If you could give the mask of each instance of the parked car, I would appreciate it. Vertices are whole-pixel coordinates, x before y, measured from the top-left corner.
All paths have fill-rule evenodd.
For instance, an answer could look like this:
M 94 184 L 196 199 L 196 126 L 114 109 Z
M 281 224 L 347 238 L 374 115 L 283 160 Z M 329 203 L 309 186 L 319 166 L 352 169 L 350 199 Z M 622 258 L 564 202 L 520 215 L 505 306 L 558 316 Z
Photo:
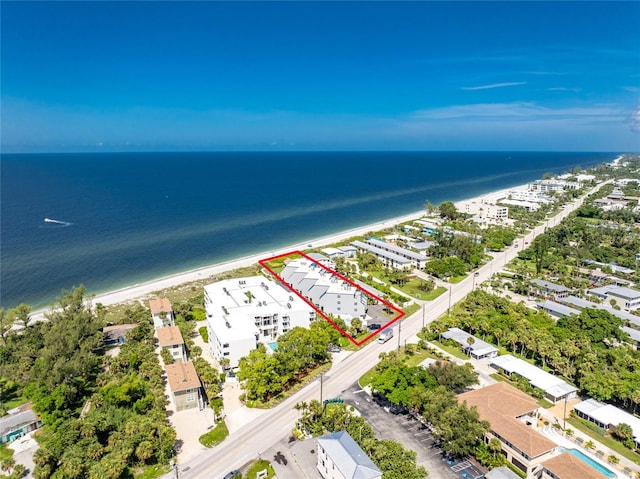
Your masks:
M 222 479 L 234 479 L 239 478 L 243 475 L 242 474 L 239 470 L 234 470 L 229 472 L 224 476 L 224 478 Z
M 374 331 L 380 329 L 381 327 L 381 325 L 377 323 L 367 324 L 367 329 L 370 331 Z
M 329 344 L 327 348 L 329 352 L 333 353 L 337 353 L 341 352 L 341 348 L 339 345 L 333 344 Z

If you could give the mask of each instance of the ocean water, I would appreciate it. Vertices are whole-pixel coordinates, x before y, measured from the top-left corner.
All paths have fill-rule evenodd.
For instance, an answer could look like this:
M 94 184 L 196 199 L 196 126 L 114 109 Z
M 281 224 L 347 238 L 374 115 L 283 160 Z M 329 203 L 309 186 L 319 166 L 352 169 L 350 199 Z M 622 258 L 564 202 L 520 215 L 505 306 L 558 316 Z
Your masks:
M 613 160 L 617 153 L 461 152 L 254 152 L 204 153 L 3 154 L 0 158 L 1 183 L 0 230 L 0 306 L 7 308 L 24 301 L 36 307 L 47 305 L 64 290 L 83 283 L 91 292 L 99 293 L 158 277 L 265 251 L 420 210 L 427 200 L 435 204 L 445 200 L 454 201 L 540 178 L 545 172 L 562 173 L 577 165 L 585 167 Z M 45 222 L 46 217 L 60 222 Z

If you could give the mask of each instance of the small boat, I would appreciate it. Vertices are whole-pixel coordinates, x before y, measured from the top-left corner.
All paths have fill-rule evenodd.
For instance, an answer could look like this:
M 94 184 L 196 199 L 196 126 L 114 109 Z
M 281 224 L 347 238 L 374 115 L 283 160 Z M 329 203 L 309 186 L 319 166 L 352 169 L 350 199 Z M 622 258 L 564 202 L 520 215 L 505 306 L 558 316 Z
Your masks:
M 63 221 L 53 219 L 49 218 L 44 218 L 44 222 L 51 223 L 68 226 L 70 223 Z

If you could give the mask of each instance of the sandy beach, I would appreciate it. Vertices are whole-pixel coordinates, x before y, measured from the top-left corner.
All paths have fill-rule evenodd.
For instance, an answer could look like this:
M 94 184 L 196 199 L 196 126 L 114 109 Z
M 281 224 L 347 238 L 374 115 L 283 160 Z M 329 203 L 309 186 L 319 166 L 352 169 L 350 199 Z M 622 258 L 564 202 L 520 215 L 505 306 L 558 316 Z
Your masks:
M 351 237 L 391 227 L 401 223 L 417 219 L 425 215 L 425 210 L 416 212 L 344 231 L 273 250 L 269 250 L 256 254 L 225 262 L 207 266 L 133 285 L 96 295 L 93 299 L 93 304 L 99 303 L 106 306 L 152 297 L 155 292 L 187 283 L 208 278 L 217 274 L 255 264 L 262 259 L 296 250 L 321 247 L 345 240 Z M 454 202 L 458 210 L 463 210 L 463 204 L 470 202 L 478 202 L 486 197 L 492 197 L 499 193 L 522 188 L 527 185 L 519 185 L 486 193 L 478 196 Z M 49 309 L 45 308 L 34 312 L 31 317 L 35 321 L 42 320 Z

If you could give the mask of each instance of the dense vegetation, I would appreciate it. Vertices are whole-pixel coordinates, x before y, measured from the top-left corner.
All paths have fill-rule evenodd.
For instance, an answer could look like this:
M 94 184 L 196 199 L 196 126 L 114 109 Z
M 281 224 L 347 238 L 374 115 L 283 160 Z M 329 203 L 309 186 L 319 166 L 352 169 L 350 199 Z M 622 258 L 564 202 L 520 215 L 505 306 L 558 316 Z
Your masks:
M 173 454 L 175 432 L 166 422 L 166 403 L 160 365 L 154 352 L 153 330 L 148 313 L 136 318 L 127 318 L 126 323 L 136 319 L 139 325 L 128 333 L 128 342 L 121 346 L 119 354 L 113 357 L 103 355 L 101 314 L 92 311 L 85 296 L 85 289 L 81 287 L 64 293 L 48 316 L 49 320 L 30 325 L 20 334 L 7 334 L 4 345 L 0 346 L 0 376 L 16 385 L 23 396 L 31 399 L 45 426 L 38 436 L 40 447 L 33 458 L 37 466 L 33 472 L 35 479 L 54 477 L 77 478 L 85 477 L 99 479 L 129 477 L 149 465 L 167 463 Z
M 299 428 L 315 435 L 331 432 L 346 430 L 383 473 L 382 479 L 423 479 L 427 477 L 427 471 L 416 463 L 416 455 L 415 451 L 404 449 L 400 443 L 394 441 L 376 439 L 372 427 L 360 416 L 352 413 L 349 407 L 344 404 L 330 404 L 325 407 L 317 400 L 313 400 L 309 403 L 299 403 L 294 407 L 301 412 L 301 417 L 298 423 Z
M 330 343 L 338 343 L 341 334 L 325 320 L 318 320 L 310 324 L 310 329 L 298 327 L 292 329 L 278 338 L 277 343 L 277 350 L 272 353 L 266 351 L 266 347 L 261 343 L 245 357 L 241 359 L 239 364 L 238 379 L 242 380 L 245 391 L 246 400 L 263 403 L 290 388 L 317 367 L 328 362 L 331 358 L 327 348 Z
M 640 353 L 627 346 L 609 347 L 607 343 L 614 344 L 613 339 L 624 340 L 627 335 L 620 330 L 621 320 L 603 310 L 585 309 L 578 315 L 562 319 L 555 323 L 546 313 L 538 312 L 500 297 L 476 290 L 448 316 L 443 317 L 429 326 L 428 330 L 434 337 L 452 326 L 456 326 L 533 361 L 578 385 L 586 394 L 599 400 L 612 400 L 635 411 L 640 402 Z

